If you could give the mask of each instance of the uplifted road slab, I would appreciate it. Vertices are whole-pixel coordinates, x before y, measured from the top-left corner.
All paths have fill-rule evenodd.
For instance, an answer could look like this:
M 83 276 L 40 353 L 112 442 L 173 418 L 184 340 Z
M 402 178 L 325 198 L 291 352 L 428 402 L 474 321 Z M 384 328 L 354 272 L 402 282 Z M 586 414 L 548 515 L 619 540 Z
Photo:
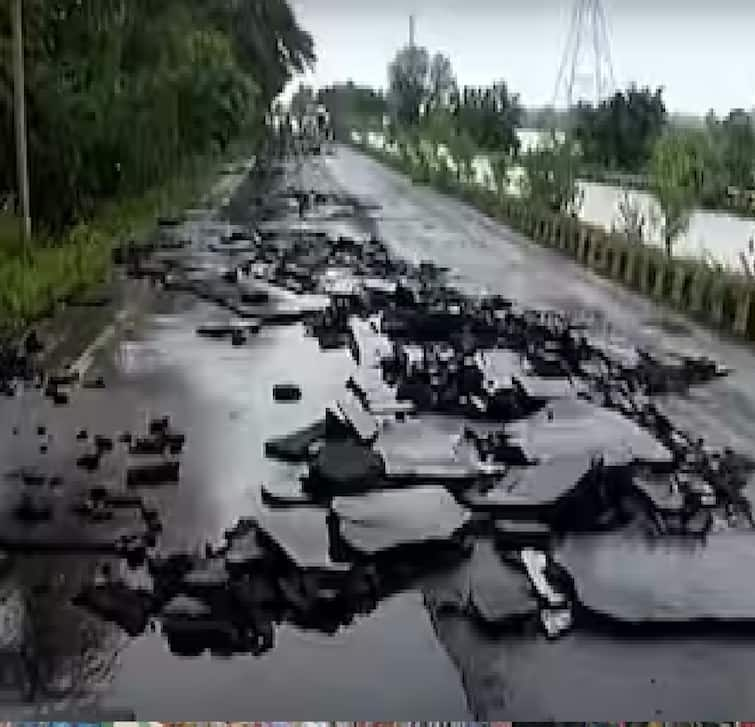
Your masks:
M 447 542 L 463 528 L 469 515 L 444 488 L 436 486 L 409 487 L 403 490 L 381 490 L 359 496 L 339 497 L 334 499 L 331 508 L 337 518 L 339 535 L 351 549 L 363 555 L 372 556 L 410 546 Z
M 561 456 L 587 453 L 603 457 L 606 465 L 613 466 L 627 465 L 634 462 L 666 467 L 672 464 L 672 454 L 654 437 L 631 420 L 614 411 L 600 407 L 581 399 L 561 399 L 552 401 L 546 408 L 528 419 L 508 425 L 507 430 L 511 443 L 519 447 L 528 461 L 533 462 L 548 460 Z
M 572 576 L 578 599 L 587 610 L 624 624 L 637 626 L 659 624 L 706 622 L 755 622 L 755 587 L 748 576 L 755 564 L 755 533 L 734 531 L 710 536 L 704 544 L 697 539 L 669 538 L 654 540 L 627 537 L 616 534 L 583 535 L 570 537 L 558 548 L 556 558 Z

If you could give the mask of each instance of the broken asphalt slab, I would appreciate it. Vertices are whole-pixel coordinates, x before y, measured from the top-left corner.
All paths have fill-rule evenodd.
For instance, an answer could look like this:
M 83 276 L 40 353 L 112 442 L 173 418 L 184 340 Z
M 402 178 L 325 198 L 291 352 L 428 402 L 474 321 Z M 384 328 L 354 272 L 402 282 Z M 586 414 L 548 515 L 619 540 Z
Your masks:
M 277 550 L 289 564 L 302 571 L 345 573 L 350 569 L 350 564 L 334 561 L 331 554 L 330 528 L 328 522 L 328 511 L 322 508 L 300 507 L 281 510 L 266 510 L 261 513 L 258 521 L 260 541 Z
M 423 596 L 428 607 L 434 615 L 453 614 L 470 616 L 482 626 L 496 631 L 521 625 L 525 622 L 534 620 L 538 612 L 538 602 L 533 594 L 529 580 L 525 572 L 502 559 L 489 539 L 481 539 L 476 541 L 469 557 L 442 572 L 425 575 L 419 579 Z
M 634 463 L 640 463 L 667 469 L 673 465 L 673 457 L 670 451 L 651 434 L 632 421 L 618 413 L 579 399 L 563 399 L 550 402 L 545 409 L 525 420 L 508 424 L 506 428 L 507 437 L 511 445 L 519 448 L 527 461 L 534 462 L 551 459 L 559 456 L 584 453 L 602 457 L 606 466 L 622 466 Z
M 264 446 L 266 456 L 275 457 L 284 461 L 299 462 L 307 460 L 315 456 L 311 446 L 326 437 L 326 420 L 322 419 L 292 433 L 266 441 Z
M 489 543 L 477 542 L 470 560 L 470 604 L 475 615 L 486 625 L 494 628 L 518 623 L 532 618 L 538 611 L 538 600 L 533 596 L 528 578 L 523 572 L 504 562 Z
M 468 521 L 468 514 L 442 486 L 421 486 L 397 490 L 382 490 L 356 496 L 335 497 L 330 507 L 336 518 L 337 532 L 349 549 L 362 556 L 376 556 L 399 553 L 403 550 L 419 546 L 438 546 L 453 540 L 464 528 Z
M 618 533 L 571 535 L 559 545 L 555 554 L 556 561 L 566 570 L 573 581 L 576 597 L 586 612 L 618 624 L 636 628 L 662 626 L 727 623 L 755 625 L 755 590 L 748 576 L 755 562 L 755 534 L 750 531 L 730 532 L 712 534 L 702 542 L 697 538 L 671 537 L 652 539 L 624 536 Z
M 470 480 L 480 477 L 482 473 L 474 447 L 464 440 L 466 420 L 458 417 L 430 414 L 423 414 L 403 422 L 388 422 L 381 430 L 374 448 L 385 462 L 386 475 L 389 479 Z

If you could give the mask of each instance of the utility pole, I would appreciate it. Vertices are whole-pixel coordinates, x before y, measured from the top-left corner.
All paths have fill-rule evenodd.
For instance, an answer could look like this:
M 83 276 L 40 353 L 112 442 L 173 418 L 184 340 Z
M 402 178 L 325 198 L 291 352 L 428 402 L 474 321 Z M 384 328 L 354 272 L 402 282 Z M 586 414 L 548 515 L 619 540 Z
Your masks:
M 415 34 L 415 17 L 412 13 L 409 18 L 409 44 L 410 48 L 414 48 L 415 42 L 414 44 Z
M 25 108 L 25 95 L 22 4 L 23 0 L 11 0 L 12 9 L 13 37 L 14 104 L 16 147 L 18 187 L 18 196 L 20 204 L 21 224 L 22 237 L 25 243 L 29 242 L 31 235 L 31 225 L 28 172 Z

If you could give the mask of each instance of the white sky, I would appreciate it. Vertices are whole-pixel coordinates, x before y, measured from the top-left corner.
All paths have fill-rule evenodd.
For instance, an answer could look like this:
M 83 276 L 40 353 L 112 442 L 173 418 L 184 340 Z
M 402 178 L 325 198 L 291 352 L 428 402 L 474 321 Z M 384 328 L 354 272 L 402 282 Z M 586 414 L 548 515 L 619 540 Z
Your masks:
M 301 25 L 314 35 L 318 60 L 315 72 L 303 80 L 317 87 L 351 79 L 358 84 L 385 87 L 387 65 L 396 51 L 408 41 L 409 14 L 416 14 L 416 44 L 448 54 L 460 84 L 484 85 L 503 78 L 528 106 L 546 105 L 552 102 L 557 74 L 567 37 L 574 0 L 352 0 L 290 0 Z M 666 104 L 671 112 L 705 113 L 710 107 L 722 114 L 735 107 L 755 107 L 755 0 L 608 0 L 603 0 L 608 23 L 616 82 L 622 88 L 635 81 L 642 85 L 664 86 Z

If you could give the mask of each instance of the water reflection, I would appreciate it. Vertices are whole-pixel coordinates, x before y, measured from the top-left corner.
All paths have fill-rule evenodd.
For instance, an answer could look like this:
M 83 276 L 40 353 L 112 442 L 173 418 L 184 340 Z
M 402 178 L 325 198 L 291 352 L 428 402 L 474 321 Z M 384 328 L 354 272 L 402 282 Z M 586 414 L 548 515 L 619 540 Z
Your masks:
M 3 695 L 8 699 L 30 703 L 52 700 L 71 703 L 98 691 L 112 679 L 114 666 L 123 641 L 119 630 L 71 605 L 71 599 L 82 581 L 92 577 L 97 564 L 93 560 L 84 558 L 48 557 L 22 557 L 5 583 L 0 598 L 0 617 L 2 621 L 0 664 Z

